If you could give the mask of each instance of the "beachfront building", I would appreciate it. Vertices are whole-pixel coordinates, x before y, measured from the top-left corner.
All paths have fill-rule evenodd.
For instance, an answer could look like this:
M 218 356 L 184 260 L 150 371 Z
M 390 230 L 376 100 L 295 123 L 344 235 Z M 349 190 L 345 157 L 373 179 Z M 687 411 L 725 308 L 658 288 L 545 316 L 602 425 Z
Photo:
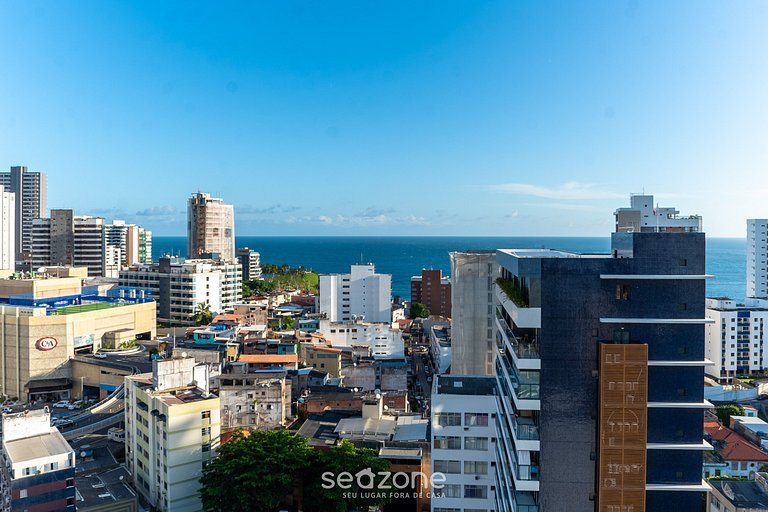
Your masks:
M 56 427 L 52 427 L 48 408 L 2 415 L 2 443 L 0 449 L 0 511 L 54 511 L 75 512 L 75 453 Z
M 730 382 L 736 375 L 748 375 L 754 373 L 761 373 L 768 369 L 768 342 L 766 330 L 768 326 L 768 299 L 760 299 L 748 298 L 743 304 L 728 298 L 712 298 L 706 300 L 706 317 L 713 322 L 706 325 L 706 358 L 713 363 L 706 367 L 706 373 L 721 382 Z
M 489 312 L 493 310 L 495 281 L 499 274 L 495 251 L 449 252 L 452 281 L 451 295 L 452 310 L 450 314 L 452 321 L 452 360 L 451 373 L 467 375 L 494 375 L 496 348 L 493 325 L 493 319 Z
M 247 247 L 237 249 L 237 256 L 238 260 L 242 266 L 243 280 L 244 282 L 261 279 L 262 271 L 260 264 L 260 253 L 250 249 Z
M 146 263 L 151 263 L 152 259 L 152 232 L 134 224 L 128 224 L 122 220 L 115 220 L 110 224 L 105 225 L 105 238 L 106 246 L 119 249 L 120 253 L 119 259 L 120 267 L 118 270 L 135 264 Z
M 33 219 L 45 217 L 46 210 L 47 174 L 40 172 L 29 172 L 26 166 L 12 166 L 9 172 L 0 172 L 0 190 L 15 194 L 14 216 L 15 230 L 14 236 L 15 246 L 10 248 L 15 251 L 15 259 L 20 262 L 28 260 L 32 245 L 32 229 Z
M 135 265 L 118 273 L 120 286 L 141 289 L 156 299 L 158 304 L 158 321 L 179 325 L 195 325 L 194 318 L 199 304 L 208 304 L 212 313 L 220 313 L 232 308 L 242 300 L 242 276 L 240 264 L 218 260 L 189 259 L 182 262 L 177 259 L 166 256 L 161 258 L 158 263 Z
M 410 280 L 411 292 L 411 304 L 416 303 L 420 303 L 425 305 L 431 315 L 447 317 L 451 317 L 451 282 L 449 278 L 442 276 L 442 271 L 438 269 L 422 269 L 421 276 L 412 276 Z
M 654 203 L 654 195 L 632 194 L 630 198 L 630 208 L 620 208 L 615 211 L 615 232 L 702 232 L 702 219 L 699 215 L 680 216 L 678 210 L 672 207 L 660 207 Z
M 214 198 L 210 194 L 198 192 L 190 197 L 187 204 L 188 222 L 187 245 L 188 243 L 187 258 L 194 259 L 208 257 L 207 255 L 219 255 L 220 259 L 227 262 L 232 262 L 236 260 L 235 245 L 234 206 L 230 204 L 224 203 L 221 198 Z
M 202 469 L 214 459 L 219 445 L 221 424 L 220 399 L 208 391 L 209 368 L 204 364 L 196 365 L 193 358 L 153 360 L 153 372 L 125 377 L 125 429 L 126 465 L 133 478 L 135 488 L 154 510 L 194 512 L 202 510 L 199 493 Z
M 319 311 L 328 320 L 334 322 L 342 322 L 358 320 L 376 323 L 389 323 L 391 319 L 391 286 L 392 276 L 388 274 L 376 274 L 374 263 L 352 265 L 350 274 L 324 274 L 319 276 Z
M 747 297 L 753 297 L 768 298 L 768 219 L 748 219 L 747 224 Z
M 616 210 L 617 231 L 611 235 L 611 255 L 585 255 L 545 249 L 506 249 L 496 251 L 502 275 L 496 287 L 497 308 L 493 314 L 500 348 L 496 363 L 499 392 L 496 510 L 530 510 L 529 505 L 545 510 L 587 511 L 628 509 L 649 511 L 698 510 L 707 487 L 702 480 L 702 453 L 712 447 L 702 440 L 703 411 L 711 405 L 702 396 L 705 361 L 704 325 L 712 321 L 705 317 L 705 236 L 689 218 L 665 217 L 664 229 L 647 229 L 642 214 L 632 230 L 623 220 L 627 210 Z
M 77 353 L 92 353 L 115 339 L 153 339 L 156 332 L 155 303 L 139 293 L 123 294 L 99 291 L 98 287 L 86 287 L 82 285 L 87 270 L 81 268 L 56 269 L 56 276 L 41 274 L 28 278 L 0 279 L 0 375 L 0 394 L 25 400 L 45 398 L 56 400 L 70 398 L 73 392 L 71 358 Z

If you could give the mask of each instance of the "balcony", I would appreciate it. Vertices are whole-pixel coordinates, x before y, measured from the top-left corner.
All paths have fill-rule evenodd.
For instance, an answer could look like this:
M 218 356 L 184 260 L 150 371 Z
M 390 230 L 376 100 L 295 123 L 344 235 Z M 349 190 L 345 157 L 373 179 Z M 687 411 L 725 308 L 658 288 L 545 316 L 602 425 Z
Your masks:
M 519 417 L 511 416 L 513 427 L 515 431 L 515 435 L 518 440 L 531 441 L 536 441 L 540 440 L 540 436 L 538 426 L 535 424 L 533 419 L 528 417 Z
M 509 326 L 504 317 L 500 308 L 496 306 L 496 315 L 500 328 L 507 338 L 518 359 L 539 359 L 540 355 L 538 339 L 532 339 L 525 334 L 520 340 Z
M 508 376 L 508 381 L 512 388 L 513 393 L 517 400 L 533 400 L 538 401 L 540 397 L 539 372 L 532 370 L 518 370 L 509 359 L 509 354 L 505 354 L 497 356 L 497 364 L 504 368 L 505 372 Z M 530 407 L 534 404 L 524 404 L 516 403 L 517 408 L 528 410 L 534 409 L 538 410 L 539 406 Z
M 496 297 L 498 301 L 511 318 L 515 326 L 522 328 L 540 328 L 541 324 L 541 308 L 529 307 L 527 300 L 521 300 L 518 294 L 514 293 L 508 294 L 506 290 L 515 290 L 516 288 L 510 286 L 511 281 L 499 278 L 496 285 Z

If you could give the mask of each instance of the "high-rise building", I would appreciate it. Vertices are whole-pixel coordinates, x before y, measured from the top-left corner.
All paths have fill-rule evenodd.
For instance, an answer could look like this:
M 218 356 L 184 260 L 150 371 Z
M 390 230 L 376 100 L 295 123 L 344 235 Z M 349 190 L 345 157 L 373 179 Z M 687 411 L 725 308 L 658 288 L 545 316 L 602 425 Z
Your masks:
M 420 303 L 426 305 L 431 315 L 447 317 L 451 317 L 451 282 L 449 278 L 443 277 L 441 270 L 426 269 L 422 269 L 421 276 L 413 276 L 410 281 L 411 287 L 411 303 Z
M 75 511 L 75 452 L 56 427 L 52 427 L 48 407 L 19 413 L 2 415 L 2 445 L 0 449 L 0 511 Z
M 72 209 L 52 209 L 49 218 L 41 218 L 33 220 L 31 259 L 33 268 L 49 266 L 69 266 L 88 267 L 88 274 L 93 277 L 105 275 L 105 257 L 110 261 L 115 258 L 114 254 L 106 252 L 105 233 L 105 220 L 99 217 L 75 216 Z
M 127 470 L 132 473 L 135 488 L 154 510 L 167 511 L 202 511 L 199 494 L 201 472 L 214 458 L 220 442 L 220 399 L 209 392 L 209 368 L 204 364 L 196 365 L 193 357 L 153 361 L 153 372 L 125 377 L 125 438 Z
M 119 285 L 128 287 L 146 289 L 158 302 L 158 321 L 181 325 L 195 325 L 194 317 L 199 304 L 207 304 L 213 313 L 219 313 L 231 308 L 242 299 L 242 275 L 240 263 L 211 260 L 195 260 L 189 259 L 182 262 L 170 257 L 161 257 L 158 263 L 134 265 L 119 272 Z
M 260 253 L 246 247 L 238 249 L 237 256 L 239 261 L 242 266 L 243 278 L 243 282 L 260 279 L 262 272 L 260 264 Z
M 615 213 L 615 232 L 702 232 L 702 219 L 699 215 L 685 216 L 680 216 L 679 211 L 672 207 L 660 207 L 654 204 L 654 195 L 634 194 L 630 197 L 631 207 L 617 209 Z
M 586 255 L 541 249 L 496 251 L 502 275 L 496 287 L 497 307 L 494 315 L 500 344 L 496 362 L 499 391 L 496 510 L 530 510 L 529 505 L 548 511 L 642 510 L 647 511 L 698 510 L 707 487 L 702 480 L 702 455 L 712 447 L 702 440 L 703 410 L 712 406 L 704 398 L 703 384 L 705 360 L 704 327 L 709 321 L 705 316 L 705 234 L 694 229 L 689 218 L 667 218 L 665 229 L 627 229 L 621 218 L 627 210 L 616 210 L 618 232 L 612 234 L 612 254 Z
M 45 217 L 46 211 L 46 201 L 47 177 L 45 173 L 39 172 L 28 172 L 26 166 L 12 166 L 9 172 L 0 173 L 0 183 L 5 191 L 15 193 L 16 197 L 15 227 L 16 253 L 16 261 L 20 262 L 28 260 L 32 244 L 32 224 L 34 219 Z
M 151 259 L 152 232 L 136 225 L 128 224 L 122 220 L 114 220 L 112 223 L 105 226 L 105 239 L 106 245 L 118 248 L 120 251 L 120 263 L 122 267 L 127 267 L 135 264 L 144 263 L 151 263 Z
M 352 265 L 350 274 L 324 274 L 319 276 L 319 310 L 330 322 L 338 322 L 354 320 L 363 320 L 374 323 L 384 322 L 388 324 L 391 320 L 391 282 L 392 276 L 388 274 L 376 274 L 374 263 Z
M 452 319 L 452 356 L 451 373 L 467 375 L 494 375 L 496 346 L 494 335 L 493 319 L 489 312 L 493 310 L 495 281 L 499 274 L 495 251 L 449 252 L 452 281 L 451 295 L 452 311 L 450 315 Z
M 768 367 L 768 299 L 748 298 L 743 304 L 727 298 L 707 298 L 706 303 L 706 316 L 714 322 L 706 325 L 706 358 L 713 363 L 705 368 L 706 373 L 723 382 L 731 381 L 736 375 L 748 375 L 754 373 L 763 373 Z
M 221 198 L 213 198 L 210 194 L 198 192 L 188 199 L 188 246 L 187 257 L 191 259 L 205 257 L 205 255 L 218 254 L 223 261 L 234 261 L 236 256 L 235 247 L 234 205 L 224 203 Z
M 0 191 L 0 270 L 5 270 L 14 271 L 16 258 L 15 231 L 15 219 L 16 207 L 15 203 L 16 195 L 11 192 L 4 192 Z
M 748 219 L 747 224 L 747 297 L 768 298 L 768 219 Z

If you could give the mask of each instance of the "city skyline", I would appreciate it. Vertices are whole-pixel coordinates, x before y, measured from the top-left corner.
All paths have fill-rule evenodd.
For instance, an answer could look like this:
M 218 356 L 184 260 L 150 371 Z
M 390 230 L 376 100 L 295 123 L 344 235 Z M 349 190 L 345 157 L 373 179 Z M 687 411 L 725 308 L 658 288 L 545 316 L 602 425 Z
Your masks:
M 766 157 L 760 134 L 766 132 L 768 105 L 761 87 L 768 73 L 756 64 L 768 48 L 768 6 L 757 4 L 646 3 L 574 5 L 485 3 L 392 4 L 351 8 L 353 4 L 237 5 L 230 10 L 178 3 L 109 5 L 83 3 L 68 6 L 9 4 L 0 7 L 0 42 L 11 50 L 0 65 L 12 79 L 0 83 L 0 151 L 3 171 L 17 164 L 48 174 L 48 206 L 142 224 L 159 236 L 185 235 L 186 197 L 200 189 L 235 205 L 236 231 L 243 235 L 350 235 L 603 236 L 611 230 L 613 212 L 630 192 L 654 194 L 660 203 L 702 216 L 709 236 L 745 237 L 746 219 L 767 217 L 768 188 L 754 178 L 765 171 Z

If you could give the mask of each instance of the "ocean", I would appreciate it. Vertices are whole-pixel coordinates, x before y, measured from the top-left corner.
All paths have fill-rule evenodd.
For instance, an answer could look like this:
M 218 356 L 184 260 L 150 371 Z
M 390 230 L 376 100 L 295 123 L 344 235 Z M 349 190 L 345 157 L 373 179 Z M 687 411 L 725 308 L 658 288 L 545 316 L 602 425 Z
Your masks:
M 374 262 L 378 272 L 392 274 L 393 295 L 410 298 L 410 276 L 419 275 L 422 268 L 442 269 L 445 275 L 451 273 L 448 252 L 455 251 L 506 248 L 546 248 L 585 253 L 609 253 L 611 239 L 603 237 L 250 237 L 236 237 L 236 247 L 248 247 L 261 253 L 261 263 L 286 264 L 295 267 L 301 266 L 322 273 L 347 273 L 351 264 L 361 262 Z M 734 299 L 744 299 L 746 284 L 746 239 L 722 238 L 707 238 L 707 272 L 716 276 L 707 281 L 707 296 L 728 296 Z M 153 256 L 156 260 L 163 253 L 186 257 L 186 237 L 158 237 L 153 238 Z

